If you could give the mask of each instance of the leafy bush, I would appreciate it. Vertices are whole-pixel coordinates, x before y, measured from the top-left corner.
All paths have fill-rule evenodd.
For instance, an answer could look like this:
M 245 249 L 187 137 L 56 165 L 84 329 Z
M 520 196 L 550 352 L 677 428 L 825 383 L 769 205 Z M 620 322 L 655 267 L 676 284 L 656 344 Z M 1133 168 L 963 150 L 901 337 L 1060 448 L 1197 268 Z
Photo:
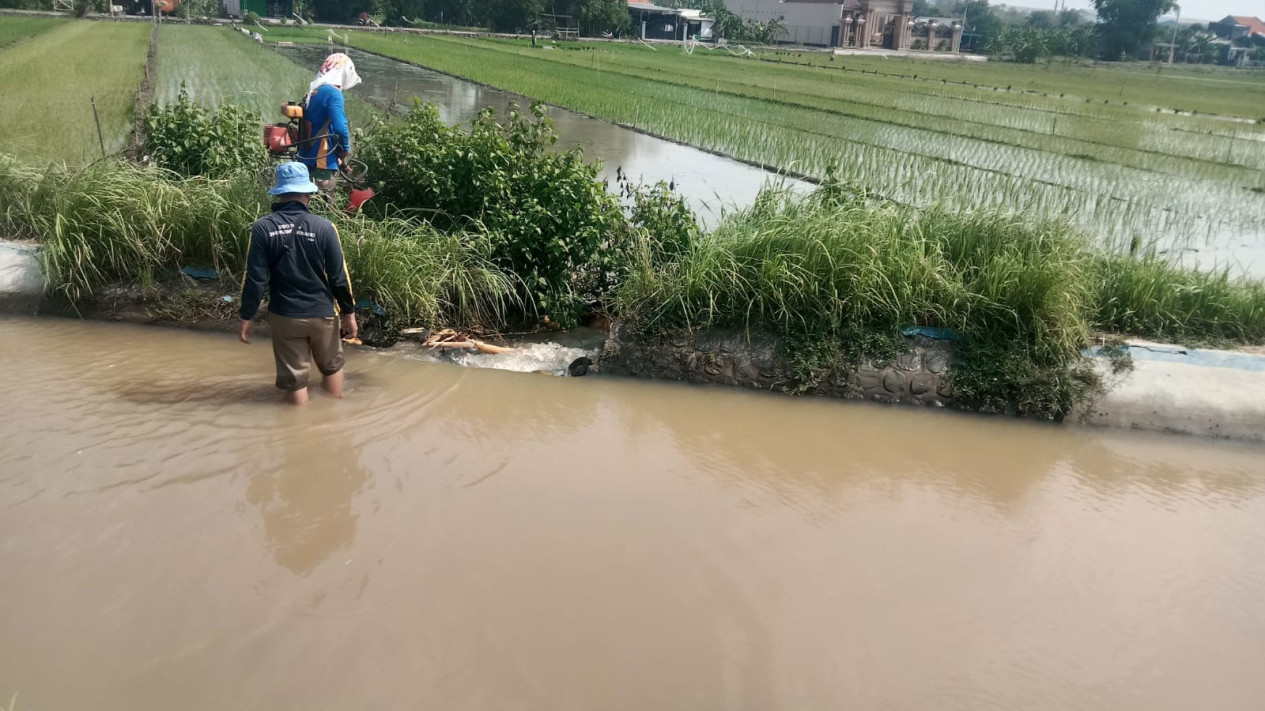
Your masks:
M 659 263 L 674 258 L 688 249 L 699 236 L 700 230 L 696 217 L 683 198 L 666 183 L 661 181 L 651 186 L 638 186 L 631 189 L 633 203 L 629 210 L 629 221 L 632 227 L 641 231 L 643 236 L 650 242 L 655 262 Z
M 551 149 L 558 138 L 542 106 L 535 105 L 527 115 L 512 107 L 502 125 L 489 109 L 479 115 L 468 130 L 443 124 L 434 105 L 417 104 L 405 120 L 376 127 L 358 140 L 360 156 L 367 164 L 379 197 L 369 206 L 380 214 L 401 210 L 420 215 L 441 231 L 464 230 L 475 224 L 491 238 L 494 263 L 520 276 L 527 296 L 539 310 L 564 323 L 577 315 L 583 300 L 597 295 L 578 290 L 584 272 L 594 268 L 594 257 L 627 229 L 617 201 L 597 179 L 598 166 L 584 162 L 579 149 L 559 153 Z
M 156 165 L 183 175 L 222 178 L 247 169 L 259 168 L 266 160 L 266 152 L 261 137 L 262 121 L 258 114 L 248 109 L 232 105 L 221 106 L 218 110 L 211 110 L 193 101 L 183 83 L 177 102 L 165 106 L 153 105 L 144 121 L 145 152 Z

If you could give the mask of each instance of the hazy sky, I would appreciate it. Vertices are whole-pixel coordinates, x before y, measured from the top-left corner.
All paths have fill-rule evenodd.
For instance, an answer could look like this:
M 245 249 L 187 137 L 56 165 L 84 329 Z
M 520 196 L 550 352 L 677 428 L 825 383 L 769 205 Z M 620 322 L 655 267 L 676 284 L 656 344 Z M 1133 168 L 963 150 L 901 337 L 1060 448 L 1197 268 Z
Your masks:
M 1219 20 L 1227 15 L 1254 16 L 1265 18 L 1265 8 L 1261 4 L 1261 0 L 1178 0 L 1183 19 L 1213 21 Z M 1007 4 L 1015 6 L 1053 8 L 1054 0 L 1043 2 L 1039 0 L 996 0 L 995 4 Z M 1067 0 L 1067 8 L 1089 9 L 1093 8 L 1090 0 Z

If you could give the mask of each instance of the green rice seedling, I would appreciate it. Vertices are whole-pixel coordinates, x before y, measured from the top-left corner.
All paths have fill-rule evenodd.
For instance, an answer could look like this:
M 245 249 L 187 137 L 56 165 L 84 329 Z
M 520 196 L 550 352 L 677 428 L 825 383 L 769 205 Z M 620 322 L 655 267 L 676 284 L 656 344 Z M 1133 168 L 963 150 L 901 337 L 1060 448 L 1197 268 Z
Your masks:
M 229 104 L 254 110 L 268 123 L 283 120 L 278 111 L 283 103 L 303 100 L 317 67 L 300 66 L 271 48 L 255 42 L 238 32 L 226 27 L 196 26 L 164 24 L 159 32 L 159 67 L 156 102 L 164 106 L 179 102 L 182 88 L 186 88 L 195 102 L 212 109 Z M 374 122 L 381 115 L 353 90 L 347 97 L 347 110 L 354 125 L 364 127 Z M 315 33 L 311 29 L 274 27 L 267 30 L 268 42 L 277 41 L 276 33 Z
M 903 75 L 849 74 L 846 82 L 834 81 L 841 71 L 757 62 L 718 55 L 663 53 L 620 44 L 581 51 L 537 52 L 521 42 L 448 37 L 415 37 L 351 32 L 350 44 L 417 62 L 768 167 L 822 177 L 829 169 L 891 199 L 915 205 L 942 205 L 949 209 L 998 210 L 1039 220 L 1070 221 L 1104 243 L 1144 234 L 1177 245 L 1209 240 L 1257 239 L 1265 220 L 1265 141 L 1257 140 L 1258 128 L 1245 124 L 1241 134 L 1202 133 L 1214 120 L 1155 114 L 1134 106 L 1102 105 L 1016 93 L 1000 99 L 984 89 L 931 86 Z
M 65 21 L 58 18 L 42 17 L 10 16 L 0 16 L 0 50 L 15 43 L 32 37 L 60 26 Z
M 0 143 L 6 152 L 33 160 L 82 162 L 103 156 L 92 109 L 94 97 L 106 154 L 120 151 L 132 126 L 135 100 L 143 75 L 150 30 L 148 24 L 69 21 L 0 52 L 0 93 L 9 98 L 0 104 Z
M 224 27 L 163 24 L 159 34 L 158 102 L 164 104 L 177 103 L 183 84 L 195 101 L 214 109 L 228 102 L 250 108 L 270 120 L 280 120 L 278 109 L 284 102 L 301 100 L 313 75 L 266 47 Z

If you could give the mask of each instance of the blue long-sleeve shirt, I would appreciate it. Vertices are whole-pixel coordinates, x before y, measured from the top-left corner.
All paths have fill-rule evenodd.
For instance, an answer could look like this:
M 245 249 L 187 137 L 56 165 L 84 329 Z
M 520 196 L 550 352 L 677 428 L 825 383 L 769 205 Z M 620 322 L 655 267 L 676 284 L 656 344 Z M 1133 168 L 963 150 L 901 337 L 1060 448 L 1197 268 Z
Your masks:
M 302 145 L 298 152 L 299 159 L 311 169 L 337 170 L 339 166 L 339 156 L 351 150 L 351 137 L 344 105 L 344 97 L 342 91 L 332 85 L 325 84 L 318 87 L 307 103 L 303 120 L 307 125 L 307 135 L 314 137 L 329 133 L 328 137 Z
M 321 318 L 335 316 L 335 302 L 342 314 L 354 313 L 354 300 L 337 230 L 329 220 L 311 214 L 302 202 L 275 203 L 272 213 L 253 223 L 242 292 L 240 317 L 247 321 L 255 317 L 266 286 L 270 293 L 269 312 L 290 318 Z

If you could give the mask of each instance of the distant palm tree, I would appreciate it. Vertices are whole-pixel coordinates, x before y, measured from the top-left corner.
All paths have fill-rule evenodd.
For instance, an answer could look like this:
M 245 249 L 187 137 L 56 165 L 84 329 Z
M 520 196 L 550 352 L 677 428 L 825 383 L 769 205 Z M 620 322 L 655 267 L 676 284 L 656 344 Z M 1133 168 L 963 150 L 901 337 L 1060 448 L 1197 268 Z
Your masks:
M 1212 56 L 1215 50 L 1212 36 L 1203 33 L 1196 34 L 1191 38 L 1187 55 L 1187 61 L 1193 56 L 1200 56 L 1200 64 Z

